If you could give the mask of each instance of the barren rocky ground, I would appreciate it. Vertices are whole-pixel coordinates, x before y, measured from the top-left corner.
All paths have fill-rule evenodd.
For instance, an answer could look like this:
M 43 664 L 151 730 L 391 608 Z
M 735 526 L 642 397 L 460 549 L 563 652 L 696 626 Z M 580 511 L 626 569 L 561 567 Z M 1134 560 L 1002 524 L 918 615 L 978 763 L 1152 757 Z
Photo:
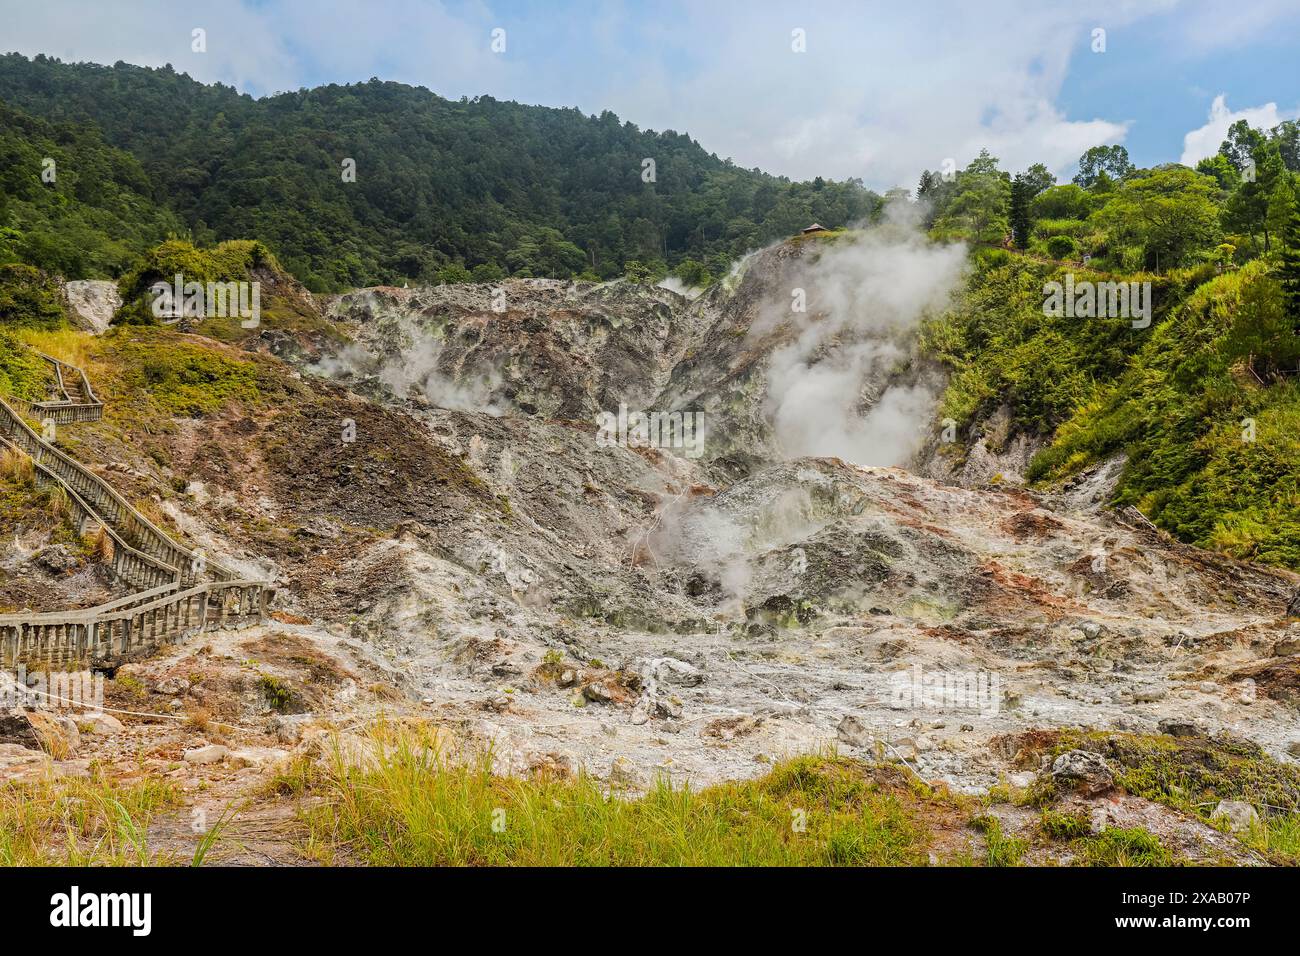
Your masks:
M 861 414 L 933 386 L 937 372 L 909 352 L 906 328 L 841 319 L 862 302 L 815 303 L 807 319 L 774 319 L 774 303 L 818 255 L 791 244 L 747 260 L 731 279 L 696 299 L 630 285 L 516 279 L 502 285 L 363 290 L 318 304 L 348 345 L 265 330 L 240 346 L 201 344 L 278 382 L 275 400 L 231 405 L 134 439 L 111 422 L 78 435 L 80 453 L 229 565 L 271 574 L 281 583 L 276 621 L 255 630 L 207 634 L 113 673 L 107 701 L 119 718 L 84 733 L 65 725 L 66 748 L 46 756 L 10 743 L 0 762 L 4 775 L 84 774 L 99 765 L 126 779 L 160 775 L 184 788 L 186 806 L 154 821 L 158 845 L 191 853 L 201 821 L 241 808 L 216 854 L 233 862 L 306 861 L 285 769 L 337 747 L 361 749 L 362 729 L 378 717 L 431 722 L 460 744 L 490 746 L 500 773 L 585 773 L 636 792 L 661 777 L 695 786 L 757 775 L 784 757 L 827 750 L 893 763 L 959 794 L 1030 788 L 1056 765 L 1028 740 L 1063 729 L 1241 742 L 1287 764 L 1300 754 L 1300 623 L 1285 614 L 1297 578 L 1176 543 L 1133 513 L 1106 510 L 1108 466 L 1050 492 L 1018 487 L 1029 439 L 945 450 L 927 419 L 899 458 L 896 425 L 873 435 L 888 462 L 805 454 L 797 439 L 819 412 L 784 430 L 778 370 L 798 347 L 801 370 L 835 364 L 850 350 Z M 1228 835 L 1155 802 L 1102 787 L 1070 797 L 1083 813 L 1156 832 L 1188 859 L 1259 861 Z M 595 417 L 619 407 L 704 411 L 709 432 L 703 456 L 597 443 Z M 86 594 L 85 570 L 48 590 L 51 605 Z M 1009 834 L 1028 826 L 1012 802 L 995 812 Z M 983 840 L 963 822 L 952 824 L 954 845 Z M 99 303 L 105 296 L 81 289 L 74 301 Z

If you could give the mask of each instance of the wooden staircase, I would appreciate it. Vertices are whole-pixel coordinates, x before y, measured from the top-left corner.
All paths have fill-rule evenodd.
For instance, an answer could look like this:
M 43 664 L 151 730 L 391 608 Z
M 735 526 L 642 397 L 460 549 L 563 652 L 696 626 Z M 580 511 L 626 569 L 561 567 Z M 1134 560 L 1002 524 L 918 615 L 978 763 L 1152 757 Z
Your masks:
M 56 397 L 42 403 L 0 398 L 0 446 L 18 450 L 33 459 L 38 480 L 59 485 L 67 493 L 83 533 L 106 533 L 112 542 L 107 563 L 116 577 L 136 594 L 84 610 L 0 615 L 0 666 L 35 665 L 62 666 L 77 662 L 111 665 L 146 654 L 162 644 L 178 641 L 202 630 L 256 624 L 264 619 L 274 594 L 270 581 L 237 578 L 231 571 L 180 544 L 133 507 L 111 485 L 46 440 L 26 419 L 63 424 L 100 420 L 104 410 L 83 370 L 52 357 L 41 355 L 55 367 Z

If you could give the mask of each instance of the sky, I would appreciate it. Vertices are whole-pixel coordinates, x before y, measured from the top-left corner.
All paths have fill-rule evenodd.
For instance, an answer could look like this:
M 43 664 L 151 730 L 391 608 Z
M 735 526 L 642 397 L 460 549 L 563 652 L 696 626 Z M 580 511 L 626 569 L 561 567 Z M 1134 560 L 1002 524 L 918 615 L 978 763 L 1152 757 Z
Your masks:
M 1070 176 L 1078 156 L 1092 145 L 1122 143 L 1140 167 L 1173 160 L 1190 164 L 1216 151 L 1229 124 L 1241 117 L 1265 128 L 1300 114 L 1300 0 L 910 0 L 887 2 L 676 0 L 225 0 L 216 3 L 191 0 L 0 0 L 0 52 L 46 53 L 65 60 L 171 66 L 202 81 L 221 81 L 256 96 L 334 82 L 359 82 L 374 77 L 424 86 L 448 98 L 483 95 L 597 113 L 607 109 L 645 129 L 686 131 L 708 150 L 739 164 L 798 179 L 857 177 L 875 189 L 914 185 L 921 170 L 964 165 L 985 146 L 1012 171 L 1042 161 L 1060 176 Z M 195 51 L 194 30 L 204 30 L 205 50 Z

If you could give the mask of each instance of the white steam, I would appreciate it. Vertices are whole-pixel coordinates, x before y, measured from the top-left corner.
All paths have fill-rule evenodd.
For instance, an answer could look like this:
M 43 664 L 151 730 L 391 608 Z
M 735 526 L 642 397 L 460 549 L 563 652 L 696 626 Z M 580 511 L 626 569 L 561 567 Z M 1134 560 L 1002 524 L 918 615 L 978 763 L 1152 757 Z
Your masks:
M 374 379 L 398 399 L 405 399 L 418 395 L 437 407 L 461 411 L 476 411 L 499 415 L 504 411 L 493 397 L 504 379 L 496 368 L 446 368 L 444 341 L 420 326 L 411 317 L 404 316 L 384 323 L 383 335 L 368 343 L 351 343 L 335 355 L 322 358 L 312 371 L 333 378 L 351 376 Z
M 890 375 L 913 357 L 916 332 L 923 317 L 944 307 L 961 281 L 966 257 L 964 245 L 932 245 L 914 225 L 903 221 L 894 204 L 890 221 L 861 235 L 856 241 L 829 246 L 817 259 L 793 273 L 790 298 L 769 304 L 752 327 L 751 337 L 782 326 L 794 333 L 792 339 L 771 353 L 765 408 L 781 451 L 788 456 L 833 456 L 864 465 L 897 465 L 906 462 L 921 446 L 938 397 L 925 385 L 905 379 L 889 384 Z M 794 289 L 804 289 L 806 312 L 793 311 Z

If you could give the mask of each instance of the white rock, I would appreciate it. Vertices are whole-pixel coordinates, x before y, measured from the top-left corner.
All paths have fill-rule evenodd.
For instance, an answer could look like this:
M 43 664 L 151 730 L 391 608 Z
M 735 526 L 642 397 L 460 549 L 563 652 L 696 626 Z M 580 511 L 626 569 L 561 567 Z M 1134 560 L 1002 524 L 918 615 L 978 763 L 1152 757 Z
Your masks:
M 1226 818 L 1232 832 L 1237 833 L 1248 831 L 1255 824 L 1259 823 L 1259 815 L 1252 805 L 1244 801 L 1231 800 L 1220 802 L 1211 815 L 1211 819 Z
M 93 713 L 80 716 L 77 720 L 79 728 L 84 732 L 91 734 L 104 736 L 116 734 L 125 730 L 125 726 L 114 716 L 104 713 Z
M 203 765 L 221 762 L 229 756 L 230 752 L 227 747 L 213 744 L 184 751 L 184 760 L 188 763 L 196 765 Z

